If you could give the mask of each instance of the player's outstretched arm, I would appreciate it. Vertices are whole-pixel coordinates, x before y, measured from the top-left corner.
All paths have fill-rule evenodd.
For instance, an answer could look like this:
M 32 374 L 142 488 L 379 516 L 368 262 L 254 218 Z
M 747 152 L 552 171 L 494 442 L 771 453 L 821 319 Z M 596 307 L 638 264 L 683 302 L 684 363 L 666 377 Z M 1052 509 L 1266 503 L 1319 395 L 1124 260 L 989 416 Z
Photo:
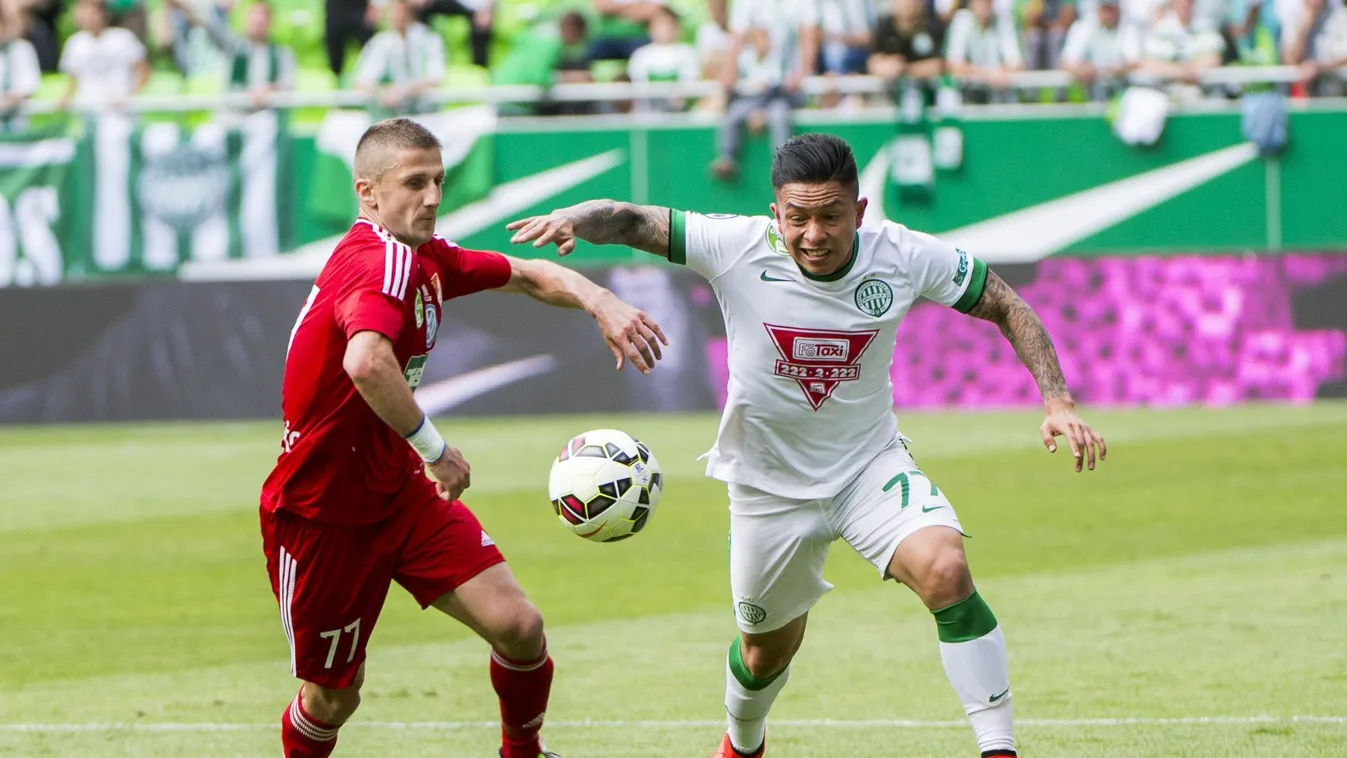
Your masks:
M 458 450 L 447 445 L 430 420 L 417 404 L 396 358 L 392 342 L 384 335 L 375 331 L 360 331 L 351 336 L 343 358 L 343 368 L 365 401 L 380 418 L 411 444 L 426 463 L 426 468 L 435 480 L 441 496 L 450 501 L 457 499 L 470 484 L 470 469 Z
M 1050 452 L 1056 451 L 1055 436 L 1061 435 L 1067 438 L 1075 460 L 1075 468 L 1078 473 L 1086 463 L 1091 471 L 1095 468 L 1096 453 L 1101 461 L 1107 453 L 1103 437 L 1093 430 L 1075 411 L 1075 403 L 1069 392 L 1054 345 L 1041 319 L 1023 299 L 995 273 L 989 270 L 981 298 L 968 314 L 994 323 L 1014 348 L 1017 356 L 1035 380 L 1045 403 L 1046 418 L 1040 430 L 1045 445 Z
M 507 229 L 516 232 L 510 242 L 517 244 L 532 241 L 534 247 L 542 247 L 550 243 L 557 244 L 559 256 L 573 252 L 577 238 L 598 245 L 616 244 L 627 246 L 667 258 L 670 250 L 670 229 L 671 211 L 668 207 L 645 206 L 605 199 L 589 201 L 553 211 L 547 215 L 525 218 L 508 224 Z
M 649 374 L 662 355 L 661 345 L 669 344 L 659 326 L 645 313 L 621 300 L 609 290 L 593 282 L 578 272 L 545 260 L 526 260 L 507 256 L 511 266 L 511 279 L 499 290 L 525 294 L 541 302 L 559 307 L 583 309 L 594 318 L 617 362 L 620 371 L 627 360 L 644 374 Z

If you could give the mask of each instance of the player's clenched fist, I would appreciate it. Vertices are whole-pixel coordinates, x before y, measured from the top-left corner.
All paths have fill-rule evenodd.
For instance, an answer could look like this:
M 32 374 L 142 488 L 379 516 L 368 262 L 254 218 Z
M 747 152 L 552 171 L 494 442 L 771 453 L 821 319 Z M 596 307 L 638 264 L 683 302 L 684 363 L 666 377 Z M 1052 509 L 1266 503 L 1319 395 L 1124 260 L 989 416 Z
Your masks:
M 426 464 L 426 469 L 431 478 L 435 481 L 437 494 L 444 500 L 451 502 L 459 499 L 463 491 L 470 487 L 470 467 L 457 448 L 446 447 L 443 454 L 436 461 Z

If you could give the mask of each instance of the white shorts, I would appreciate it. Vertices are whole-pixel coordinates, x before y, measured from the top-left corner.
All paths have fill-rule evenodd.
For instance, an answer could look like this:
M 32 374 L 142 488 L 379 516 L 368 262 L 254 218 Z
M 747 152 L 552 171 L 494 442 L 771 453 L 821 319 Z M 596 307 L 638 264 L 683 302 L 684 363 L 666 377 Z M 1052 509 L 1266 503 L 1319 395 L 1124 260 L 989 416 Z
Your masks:
M 822 578 L 828 552 L 833 541 L 842 538 L 887 579 L 887 567 L 900 542 L 917 530 L 931 526 L 947 526 L 963 532 L 949 499 L 921 472 L 902 441 L 895 441 L 838 494 L 829 499 L 803 500 L 783 498 L 744 485 L 730 484 L 730 576 L 737 624 L 744 633 L 765 633 L 779 628 L 810 610 L 832 586 Z

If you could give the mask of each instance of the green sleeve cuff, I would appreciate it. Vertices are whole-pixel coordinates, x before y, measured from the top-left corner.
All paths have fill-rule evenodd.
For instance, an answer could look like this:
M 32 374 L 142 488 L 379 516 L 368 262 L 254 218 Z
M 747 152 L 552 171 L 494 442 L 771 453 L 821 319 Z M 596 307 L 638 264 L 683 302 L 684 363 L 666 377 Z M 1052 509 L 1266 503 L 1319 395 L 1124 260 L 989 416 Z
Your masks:
M 675 209 L 670 209 L 670 224 L 669 257 L 670 262 L 681 265 L 686 265 L 686 213 Z
M 985 288 L 987 272 L 986 263 L 974 257 L 972 275 L 968 286 L 962 296 L 951 306 L 962 313 L 968 313 L 979 301 Z

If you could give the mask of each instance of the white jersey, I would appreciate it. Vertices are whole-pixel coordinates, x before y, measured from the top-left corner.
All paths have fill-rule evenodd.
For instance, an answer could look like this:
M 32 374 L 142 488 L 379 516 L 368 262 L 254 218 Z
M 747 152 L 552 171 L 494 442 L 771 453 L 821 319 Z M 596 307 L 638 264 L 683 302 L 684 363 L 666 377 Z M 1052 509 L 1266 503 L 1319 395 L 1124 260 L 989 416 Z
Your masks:
M 707 454 L 707 476 L 793 499 L 829 498 L 841 491 L 866 465 L 898 437 L 891 376 L 898 324 L 920 296 L 966 312 L 981 298 L 987 274 L 985 263 L 938 239 L 891 222 L 864 227 L 857 233 L 852 260 L 834 275 L 820 278 L 805 274 L 790 257 L 773 218 L 709 215 L 672 211 L 670 260 L 686 266 L 709 280 L 722 308 L 728 340 L 729 382 L 727 400 L 714 447 Z

